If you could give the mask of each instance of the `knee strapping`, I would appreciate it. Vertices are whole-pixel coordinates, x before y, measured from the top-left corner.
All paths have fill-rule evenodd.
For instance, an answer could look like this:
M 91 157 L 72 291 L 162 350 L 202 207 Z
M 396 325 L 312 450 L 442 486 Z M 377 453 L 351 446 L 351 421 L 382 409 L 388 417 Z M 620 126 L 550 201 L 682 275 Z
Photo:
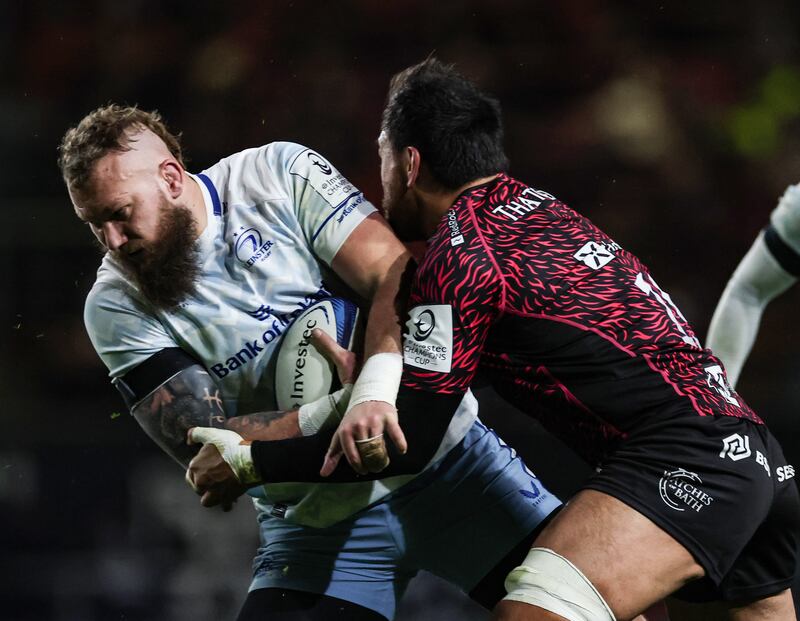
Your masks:
M 511 571 L 504 583 L 508 594 L 504 599 L 522 602 L 539 607 L 559 615 L 570 621 L 616 621 L 613 613 L 597 590 L 578 568 L 562 556 L 547 548 L 532 548 L 522 565 Z

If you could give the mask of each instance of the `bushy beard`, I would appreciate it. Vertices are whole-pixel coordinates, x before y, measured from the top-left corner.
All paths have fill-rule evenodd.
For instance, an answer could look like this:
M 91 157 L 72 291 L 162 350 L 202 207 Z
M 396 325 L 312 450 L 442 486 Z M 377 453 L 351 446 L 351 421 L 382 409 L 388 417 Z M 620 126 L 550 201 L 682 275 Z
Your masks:
M 188 298 L 195 293 L 200 270 L 199 250 L 196 239 L 196 221 L 188 208 L 181 206 L 171 206 L 163 200 L 157 232 L 157 241 L 144 245 L 142 249 L 133 256 L 122 252 L 115 253 L 126 272 L 132 277 L 145 297 L 157 310 L 174 311 Z

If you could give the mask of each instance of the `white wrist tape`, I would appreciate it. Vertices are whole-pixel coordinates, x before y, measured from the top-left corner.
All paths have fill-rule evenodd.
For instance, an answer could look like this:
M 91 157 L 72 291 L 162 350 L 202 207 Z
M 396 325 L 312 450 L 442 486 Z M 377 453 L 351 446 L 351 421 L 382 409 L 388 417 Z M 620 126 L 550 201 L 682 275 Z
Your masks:
M 570 621 L 615 621 L 615 616 L 599 592 L 578 568 L 564 557 L 547 548 L 534 547 L 530 551 L 522 565 L 511 571 L 505 581 L 505 587 L 508 593 L 504 599 L 522 602 L 545 609 Z
M 347 410 L 348 411 L 358 404 L 369 401 L 383 401 L 394 407 L 395 405 L 403 368 L 403 356 L 398 353 L 383 352 L 383 353 L 374 354 L 367 359 L 354 386 Z
M 256 470 L 252 459 L 250 442 L 243 439 L 238 433 L 228 430 L 216 428 L 194 427 L 190 433 L 192 442 L 205 444 L 210 443 L 215 446 L 226 463 L 230 466 L 240 483 L 244 485 L 250 485 L 261 482 Z
M 344 414 L 353 389 L 353 384 L 345 384 L 342 388 L 332 394 L 326 395 L 312 402 L 300 406 L 298 413 L 298 423 L 301 431 L 304 436 L 314 435 L 322 429 L 337 424 Z

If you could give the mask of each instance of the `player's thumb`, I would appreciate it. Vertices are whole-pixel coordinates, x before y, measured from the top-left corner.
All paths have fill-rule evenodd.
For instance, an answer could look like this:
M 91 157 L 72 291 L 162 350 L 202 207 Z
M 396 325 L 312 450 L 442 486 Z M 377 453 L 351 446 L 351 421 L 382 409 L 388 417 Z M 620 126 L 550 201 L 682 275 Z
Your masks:
M 356 357 L 353 353 L 342 347 L 336 340 L 323 330 L 316 328 L 311 333 L 309 337 L 309 341 L 314 348 L 329 362 L 335 366 L 340 380 L 342 384 L 352 383 L 355 375 Z
M 332 363 L 335 363 L 338 356 L 345 350 L 340 346 L 336 340 L 323 330 L 316 328 L 310 332 L 309 341 L 316 350 Z

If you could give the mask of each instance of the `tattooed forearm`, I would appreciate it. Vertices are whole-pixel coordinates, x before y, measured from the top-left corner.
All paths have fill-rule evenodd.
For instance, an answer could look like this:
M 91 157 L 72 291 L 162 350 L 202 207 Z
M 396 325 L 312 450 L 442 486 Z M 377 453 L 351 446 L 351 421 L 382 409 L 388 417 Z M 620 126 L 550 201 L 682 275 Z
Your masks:
M 277 440 L 298 437 L 302 435 L 298 422 L 297 410 L 279 411 L 255 413 L 231 418 L 226 421 L 225 427 L 240 434 L 244 438 L 251 440 Z
M 206 371 L 201 366 L 193 366 L 182 371 L 137 404 L 132 413 L 145 432 L 166 452 L 185 467 L 197 451 L 199 447 L 186 445 L 186 431 L 193 426 L 223 427 L 226 419 L 223 405 L 218 389 Z

